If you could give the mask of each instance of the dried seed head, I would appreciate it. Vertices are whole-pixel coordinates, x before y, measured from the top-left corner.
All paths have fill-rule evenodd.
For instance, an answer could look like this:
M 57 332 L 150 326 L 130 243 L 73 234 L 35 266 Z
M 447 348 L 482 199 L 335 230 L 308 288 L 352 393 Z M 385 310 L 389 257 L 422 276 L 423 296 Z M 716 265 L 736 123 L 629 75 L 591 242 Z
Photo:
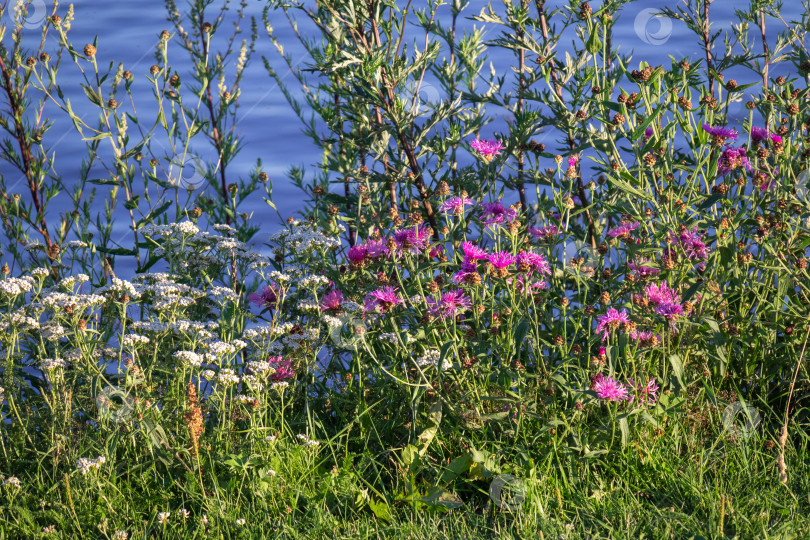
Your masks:
M 208 33 L 211 31 L 212 27 L 212 26 L 209 22 L 205 22 L 201 25 L 201 29 L 203 33 Z
M 107 103 L 108 108 L 114 109 L 117 108 L 118 104 L 116 100 L 112 98 L 110 98 Z
M 149 70 L 151 75 L 155 76 L 156 75 L 158 74 L 160 70 L 159 66 L 155 65 L 152 65 Z
M 34 56 L 30 56 L 28 57 L 27 57 L 25 62 L 27 67 L 32 67 L 36 65 L 36 58 L 32 57 Z
M 738 86 L 738 85 L 735 79 L 730 79 L 726 84 L 726 89 L 729 91 L 735 91 Z
M 90 57 L 94 57 L 97 51 L 95 46 L 91 44 L 86 44 L 83 50 L 85 56 Z
M 122 73 L 122 77 L 126 80 L 130 80 L 132 78 L 132 74 L 131 71 L 127 70 L 126 70 Z
M 783 76 L 779 76 L 775 79 L 775 83 L 780 86 L 784 84 L 786 81 L 784 77 Z
M 161 33 L 160 36 L 160 40 L 163 41 L 168 41 L 170 37 L 170 32 L 164 29 Z
M 173 87 L 175 87 L 179 86 L 180 79 L 178 75 L 177 76 L 176 74 L 171 76 L 169 80 L 169 84 Z
M 8 265 L 9 264 L 3 264 L 1 268 L 0 266 L 0 273 L 2 273 L 4 275 L 9 275 L 10 273 L 10 269 Z

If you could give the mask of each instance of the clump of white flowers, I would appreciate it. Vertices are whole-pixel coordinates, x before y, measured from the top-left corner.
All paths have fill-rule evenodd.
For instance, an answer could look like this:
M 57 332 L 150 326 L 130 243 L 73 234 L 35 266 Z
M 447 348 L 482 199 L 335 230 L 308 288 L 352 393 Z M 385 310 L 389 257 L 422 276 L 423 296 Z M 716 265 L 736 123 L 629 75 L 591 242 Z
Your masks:
M 83 475 L 87 475 L 91 470 L 96 469 L 100 469 L 101 465 L 106 462 L 106 458 L 103 456 L 99 456 L 96 458 L 91 459 L 89 458 L 79 458 L 76 463 L 77 470 L 83 474 Z

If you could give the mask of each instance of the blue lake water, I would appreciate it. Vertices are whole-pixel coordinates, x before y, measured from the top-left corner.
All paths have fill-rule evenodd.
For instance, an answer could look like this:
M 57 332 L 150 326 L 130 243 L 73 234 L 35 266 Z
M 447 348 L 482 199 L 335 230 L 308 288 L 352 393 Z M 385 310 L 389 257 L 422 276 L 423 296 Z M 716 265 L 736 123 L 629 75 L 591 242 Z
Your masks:
M 236 130 L 244 143 L 240 156 L 228 169 L 228 182 L 247 177 L 259 158 L 273 183 L 273 199 L 284 219 L 303 210 L 303 194 L 286 180 L 285 173 L 291 165 L 306 166 L 311 177 L 321 157 L 320 151 L 302 131 L 302 124 L 291 110 L 278 86 L 267 74 L 260 57 L 265 56 L 294 91 L 298 91 L 293 78 L 262 29 L 253 58 L 245 71 Z M 175 31 L 167 20 L 164 3 L 153 0 L 109 3 L 98 0 L 87 0 L 75 5 L 75 18 L 68 36 L 78 51 L 97 38 L 97 60 L 100 68 L 119 62 L 134 74 L 134 102 L 144 127 L 148 130 L 155 117 L 155 101 L 147 77 L 155 58 L 161 30 Z M 654 17 L 655 9 L 675 4 L 658 0 L 643 0 L 625 6 L 615 30 L 614 49 L 623 54 L 634 53 L 632 70 L 642 59 L 650 64 L 670 66 L 669 54 L 677 59 L 688 57 L 696 61 L 704 57 L 697 39 L 680 21 Z M 67 115 L 50 103 L 45 105 L 45 115 L 55 122 L 45 138 L 46 147 L 55 153 L 55 170 L 68 183 L 77 176 L 83 160 L 87 159 L 85 144 L 76 133 Z M 66 54 L 59 72 L 60 85 L 77 113 L 92 126 L 97 120 L 98 110 L 91 107 L 80 86 L 85 79 Z M 297 69 L 306 67 L 307 58 L 282 13 L 274 13 L 271 18 L 277 36 Z M 251 213 L 263 229 L 256 238 L 260 243 L 280 226 L 279 217 L 257 196 L 242 205 L 241 210 Z M 715 0 L 711 7 L 713 30 L 729 31 L 740 3 L 727 0 Z M 45 1 L 32 2 L 24 42 L 33 46 L 38 41 L 38 25 L 50 11 Z M 189 57 L 174 41 L 169 50 L 169 62 L 187 86 L 191 83 Z M 0 171 L 12 192 L 28 193 L 21 174 L 2 161 Z M 513 56 L 503 49 L 489 48 L 487 54 L 495 69 L 506 73 L 513 63 Z M 130 237 L 129 220 L 119 204 L 113 239 L 127 245 Z M 759 81 L 758 75 L 742 68 L 725 70 L 726 79 L 735 78 L 742 84 Z M 507 129 L 508 117 L 496 115 L 493 123 L 485 127 L 480 135 L 485 138 Z M 210 158 L 210 146 L 201 135 L 192 140 L 192 150 Z M 248 17 L 256 17 L 260 28 L 263 3 L 250 1 L 245 11 Z M 797 18 L 801 9 L 798 3 L 788 2 L 782 14 L 786 21 Z M 221 48 L 231 26 L 226 23 L 213 39 L 213 49 Z M 67 194 L 59 194 L 50 211 L 67 209 Z M 45 48 L 53 55 L 57 48 L 56 32 L 50 31 Z M 770 19 L 768 24 L 771 48 L 781 23 Z M 546 132 L 535 138 L 550 147 L 554 146 L 556 134 Z M 785 63 L 771 69 L 771 76 L 791 73 L 792 65 Z M 419 95 L 428 102 L 435 90 L 428 79 Z M 748 115 L 741 102 L 732 108 L 732 117 L 740 119 Z M 118 94 L 119 112 L 133 110 L 122 92 Z M 474 1 L 464 13 L 469 17 L 482 8 L 485 3 Z M 464 19 L 460 32 L 483 24 Z M 489 24 L 485 39 L 495 38 L 497 29 Z M 157 137 L 154 149 L 168 146 L 168 140 Z M 8 29 L 12 18 L 9 9 L 2 18 Z M 186 178 L 195 174 L 189 162 L 183 174 Z M 248 38 L 250 22 L 243 22 L 243 37 Z M 101 167 L 91 178 L 108 176 Z M 68 6 L 64 3 L 57 11 L 64 17 Z M 232 82 L 233 69 L 231 65 L 226 83 Z M 449 6 L 444 6 L 441 11 L 449 18 Z M 303 23 L 300 29 L 305 35 L 310 29 Z M 755 40 L 754 51 L 761 51 L 761 44 Z M 421 36 L 420 29 L 413 27 L 414 37 Z M 109 187 L 98 186 L 100 195 Z M 194 96 L 186 92 L 186 104 Z M 562 2 L 548 2 L 552 6 L 561 6 Z M 99 196 L 98 211 L 104 209 Z M 10 33 L 7 29 L 4 41 L 8 42 Z M 722 34 L 717 45 L 722 48 Z M 87 72 L 89 64 L 81 62 Z

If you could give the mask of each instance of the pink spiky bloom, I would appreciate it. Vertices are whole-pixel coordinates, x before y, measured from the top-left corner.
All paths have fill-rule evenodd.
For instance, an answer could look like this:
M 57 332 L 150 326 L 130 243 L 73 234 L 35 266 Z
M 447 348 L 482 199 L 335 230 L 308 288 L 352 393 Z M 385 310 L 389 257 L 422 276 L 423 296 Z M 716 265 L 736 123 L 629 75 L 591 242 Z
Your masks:
M 471 199 L 463 196 L 455 196 L 448 199 L 439 206 L 439 212 L 449 213 L 456 216 L 462 215 L 464 212 L 465 206 L 470 206 L 475 204 Z
M 716 127 L 705 123 L 701 125 L 703 130 L 713 137 L 714 142 L 719 146 L 724 144 L 727 139 L 736 140 L 738 134 L 735 130 L 722 127 Z
M 743 167 L 748 171 L 752 171 L 752 166 L 747 157 L 745 148 L 741 147 L 737 148 L 731 148 L 727 147 L 723 151 L 719 161 L 718 171 L 723 177 L 735 170 Z
M 574 155 L 575 156 L 572 156 L 568 157 L 568 166 L 569 168 L 573 167 L 577 167 L 576 166 L 578 162 L 578 157 Z
M 605 341 L 614 329 L 618 328 L 622 323 L 630 323 L 628 314 L 625 309 L 620 312 L 614 308 L 609 308 L 606 314 L 598 317 L 597 320 L 598 325 L 596 331 L 598 333 L 602 333 L 602 341 Z
M 275 381 L 280 380 L 294 378 L 295 374 L 294 370 L 292 369 L 291 360 L 283 360 L 282 356 L 271 356 L 268 358 L 268 362 L 275 371 L 274 373 L 270 375 L 270 379 Z
M 557 235 L 560 231 L 557 226 L 553 225 L 548 226 L 544 226 L 540 228 L 536 228 L 528 227 L 528 233 L 534 237 L 538 240 L 547 241 Z
M 323 297 L 323 300 L 321 304 L 321 309 L 326 312 L 329 311 L 337 311 L 341 310 L 341 304 L 344 299 L 342 293 L 342 291 L 338 289 L 335 289 Z
M 750 132 L 752 140 L 757 141 L 761 141 L 769 139 L 775 143 L 781 142 L 781 137 L 778 135 L 770 133 L 767 128 L 758 127 L 752 126 Z
M 248 299 L 250 302 L 260 306 L 271 308 L 275 307 L 278 299 L 277 294 L 277 289 L 275 285 L 265 285 L 261 290 L 248 295 Z
M 497 269 L 504 269 L 513 264 L 517 259 L 517 257 L 507 252 L 503 251 L 494 253 L 489 256 L 489 261 L 492 266 Z
M 365 244 L 366 253 L 370 258 L 375 259 L 388 255 L 388 250 L 386 246 L 384 241 L 380 239 L 381 240 L 370 240 Z
M 484 260 L 489 258 L 489 255 L 485 250 L 474 244 L 470 242 L 462 242 L 462 249 L 466 259 L 470 261 Z
M 628 379 L 628 381 L 630 388 L 635 390 L 635 395 L 630 395 L 628 399 L 629 403 L 633 402 L 636 397 L 638 397 L 638 403 L 642 405 L 653 404 L 657 401 L 659 387 L 656 383 L 654 377 L 647 380 L 646 384 L 637 383 L 632 379 Z
M 417 254 L 426 249 L 430 242 L 431 230 L 429 226 L 415 227 L 397 231 L 394 234 L 394 239 L 397 247 L 398 255 L 407 252 Z
M 512 222 L 517 218 L 518 214 L 516 210 L 510 206 L 504 206 L 501 199 L 499 199 L 492 203 L 487 203 L 483 202 L 479 204 L 484 210 L 480 220 L 482 224 L 488 227 L 499 225 L 508 224 Z
M 617 380 L 610 376 L 605 376 L 601 373 L 592 378 L 592 384 L 591 389 L 596 392 L 598 397 L 612 402 L 621 401 L 629 400 L 628 388 Z
M 437 300 L 430 298 L 427 301 L 429 307 L 428 312 L 431 316 L 440 318 L 444 320 L 451 318 L 465 311 L 471 307 L 471 300 L 462 290 L 453 290 L 445 293 Z
M 518 270 L 526 272 L 538 272 L 542 274 L 549 275 L 551 274 L 551 268 L 546 258 L 539 254 L 531 252 L 520 252 L 517 256 L 516 263 Z
M 705 234 L 699 233 L 696 225 L 691 232 L 685 228 L 677 234 L 669 231 L 668 238 L 670 242 L 679 244 L 688 257 L 693 260 L 705 261 L 708 257 L 709 249 L 702 240 Z M 666 256 L 672 255 L 669 253 L 665 253 Z
M 628 263 L 628 268 L 632 271 L 636 272 L 641 279 L 654 275 L 661 273 L 659 269 L 653 267 L 645 266 L 644 262 L 650 262 L 644 259 L 640 259 L 637 261 Z
M 639 227 L 639 222 L 627 222 L 629 223 L 624 223 L 613 229 L 607 232 L 607 235 L 616 238 L 621 238 L 625 239 L 630 237 L 631 232 L 635 230 Z
M 387 286 L 369 293 L 366 298 L 365 307 L 367 311 L 373 311 L 379 306 L 383 312 L 388 311 L 397 305 L 403 304 L 404 300 L 399 297 L 396 292 L 399 289 L 391 286 Z
M 367 253 L 366 247 L 360 244 L 358 244 L 351 247 L 348 252 L 348 258 L 351 263 L 356 264 L 362 263 Z
M 483 159 L 489 162 L 497 155 L 500 155 L 500 150 L 504 149 L 503 144 L 497 140 L 488 140 L 476 139 L 470 143 L 471 148 L 477 152 Z

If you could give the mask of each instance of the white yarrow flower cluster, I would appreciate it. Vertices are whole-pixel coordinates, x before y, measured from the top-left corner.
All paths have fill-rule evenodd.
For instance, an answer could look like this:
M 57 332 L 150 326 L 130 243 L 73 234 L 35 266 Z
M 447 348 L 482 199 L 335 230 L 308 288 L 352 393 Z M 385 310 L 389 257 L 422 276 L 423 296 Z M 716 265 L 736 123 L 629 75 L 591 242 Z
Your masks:
M 424 355 L 416 359 L 417 365 L 421 367 L 431 366 L 438 366 L 441 355 L 440 351 L 434 349 L 430 349 L 424 353 Z M 446 357 L 442 364 L 442 370 L 446 370 L 452 368 L 452 364 Z
M 147 344 L 151 341 L 148 337 L 137 334 L 131 333 L 124 335 L 121 339 L 121 343 L 126 347 L 131 347 L 133 348 L 142 345 Z
M 298 434 L 297 436 L 302 442 L 305 446 L 319 446 L 320 442 L 313 440 L 309 439 L 305 434 Z
M 103 456 L 99 456 L 93 459 L 85 458 L 79 458 L 76 463 L 76 467 L 83 475 L 87 475 L 92 469 L 98 469 L 106 462 L 106 458 Z
M 172 356 L 183 364 L 194 367 L 200 367 L 205 360 L 203 356 L 197 353 L 190 351 L 176 351 Z
M 317 288 L 326 284 L 329 283 L 329 279 L 324 276 L 320 275 L 312 275 L 310 276 L 306 276 L 299 280 L 298 286 L 302 288 Z
M 15 296 L 29 292 L 30 292 L 35 285 L 35 279 L 29 276 L 23 276 L 18 278 L 7 278 L 4 280 L 0 281 L 0 293 L 1 293 L 7 296 Z

